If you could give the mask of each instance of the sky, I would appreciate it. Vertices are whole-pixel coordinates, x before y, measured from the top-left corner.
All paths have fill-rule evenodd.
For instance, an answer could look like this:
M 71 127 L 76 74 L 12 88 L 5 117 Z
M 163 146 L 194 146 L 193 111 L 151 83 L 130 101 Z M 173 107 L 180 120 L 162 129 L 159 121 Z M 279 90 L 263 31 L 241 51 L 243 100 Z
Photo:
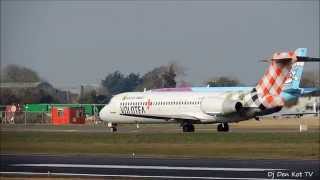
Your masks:
M 195 85 L 201 85 L 207 79 L 217 76 L 236 76 L 242 83 L 254 86 L 268 65 L 259 61 L 269 57 L 275 52 L 291 50 L 301 47 L 308 47 L 308 56 L 319 57 L 319 0 L 287 1 L 255 0 L 241 1 L 172 1 L 95 1 L 75 0 L 63 1 L 59 0 L 35 1 L 1 0 L 1 66 L 16 64 L 28 67 L 38 72 L 42 78 L 59 87 L 78 87 L 82 84 L 98 84 L 107 74 L 118 70 L 126 74 L 132 72 L 143 74 L 159 66 L 175 62 L 184 68 L 185 76 L 178 77 Z M 311 71 L 315 69 L 315 64 L 308 64 L 305 69 Z

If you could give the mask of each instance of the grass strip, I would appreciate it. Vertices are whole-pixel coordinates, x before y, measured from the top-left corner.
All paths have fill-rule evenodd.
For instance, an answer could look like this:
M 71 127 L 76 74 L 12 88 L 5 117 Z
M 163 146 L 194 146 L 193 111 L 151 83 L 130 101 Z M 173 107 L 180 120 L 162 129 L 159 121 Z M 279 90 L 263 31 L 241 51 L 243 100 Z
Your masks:
M 183 133 L 149 134 L 122 134 L 100 133 L 59 132 L 1 132 L 1 152 L 28 153 L 66 153 L 79 154 L 83 153 L 106 154 L 123 154 L 130 155 L 134 153 L 138 155 L 182 156 L 207 157 L 232 158 L 272 159 L 275 158 L 288 159 L 319 159 L 319 132 L 309 133 L 310 132 L 302 133 Z

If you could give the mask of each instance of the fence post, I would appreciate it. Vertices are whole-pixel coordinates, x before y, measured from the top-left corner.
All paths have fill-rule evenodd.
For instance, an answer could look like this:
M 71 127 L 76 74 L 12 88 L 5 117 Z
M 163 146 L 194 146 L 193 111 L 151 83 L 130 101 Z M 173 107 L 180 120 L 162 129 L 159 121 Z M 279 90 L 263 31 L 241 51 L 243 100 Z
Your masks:
M 24 123 L 26 129 L 27 123 L 27 111 L 24 111 L 25 116 L 24 117 Z
M 6 124 L 7 118 L 7 113 L 5 112 L 3 121 L 1 122 L 4 124 Z
M 42 120 L 41 118 L 41 123 L 45 124 L 44 119 L 44 112 L 41 112 Z

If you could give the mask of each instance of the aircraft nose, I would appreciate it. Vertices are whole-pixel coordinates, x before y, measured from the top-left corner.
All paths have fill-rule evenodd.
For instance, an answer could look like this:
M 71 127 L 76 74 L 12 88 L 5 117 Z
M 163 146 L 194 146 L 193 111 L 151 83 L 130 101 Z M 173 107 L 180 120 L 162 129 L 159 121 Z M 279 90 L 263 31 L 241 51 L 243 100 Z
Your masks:
M 105 120 L 107 119 L 107 116 L 109 108 L 107 104 L 106 106 L 105 106 L 100 110 L 99 115 L 100 119 Z

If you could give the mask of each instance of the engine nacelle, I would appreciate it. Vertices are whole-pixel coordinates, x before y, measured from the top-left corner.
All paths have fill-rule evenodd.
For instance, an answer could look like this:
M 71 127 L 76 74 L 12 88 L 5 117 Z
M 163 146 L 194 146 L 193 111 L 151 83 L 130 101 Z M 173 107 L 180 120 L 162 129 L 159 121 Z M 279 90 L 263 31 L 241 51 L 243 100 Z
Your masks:
M 240 111 L 242 108 L 243 107 L 241 102 L 233 100 L 230 100 L 222 98 L 205 98 L 201 103 L 201 109 L 204 113 L 209 114 L 226 114 L 236 112 L 240 112 Z

